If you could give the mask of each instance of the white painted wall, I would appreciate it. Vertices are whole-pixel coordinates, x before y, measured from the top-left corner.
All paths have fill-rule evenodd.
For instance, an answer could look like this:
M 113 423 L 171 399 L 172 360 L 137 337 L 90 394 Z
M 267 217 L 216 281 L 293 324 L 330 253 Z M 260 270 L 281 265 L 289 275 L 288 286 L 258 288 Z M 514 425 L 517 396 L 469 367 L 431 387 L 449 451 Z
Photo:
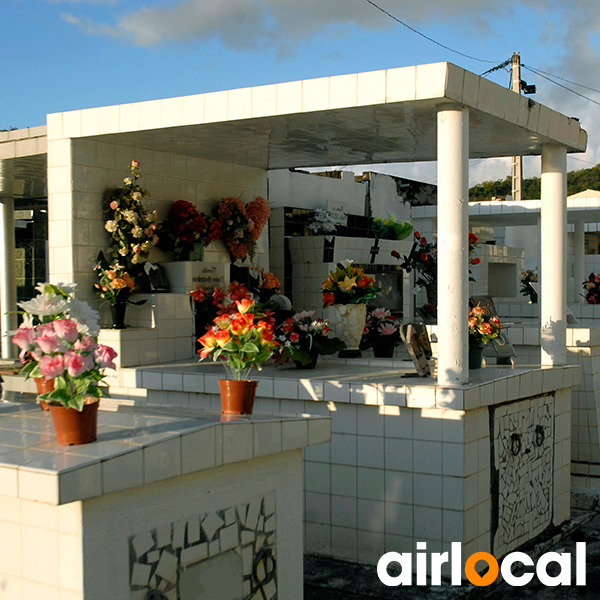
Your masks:
M 282 207 L 293 207 L 309 209 L 321 208 L 326 209 L 328 201 L 342 202 L 347 208 L 349 214 L 365 215 L 365 184 L 356 182 L 352 172 L 344 172 L 342 180 L 286 170 L 274 170 L 268 172 L 269 203 L 271 208 Z

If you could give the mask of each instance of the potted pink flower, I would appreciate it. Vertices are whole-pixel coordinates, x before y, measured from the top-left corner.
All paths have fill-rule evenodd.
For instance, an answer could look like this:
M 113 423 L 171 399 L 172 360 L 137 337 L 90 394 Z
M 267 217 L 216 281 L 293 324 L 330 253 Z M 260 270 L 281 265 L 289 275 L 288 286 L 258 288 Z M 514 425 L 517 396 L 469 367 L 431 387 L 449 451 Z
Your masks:
M 385 358 L 389 358 L 393 357 L 395 347 L 401 342 L 400 331 L 400 325 L 396 318 L 391 314 L 391 311 L 384 308 L 376 308 L 369 310 L 366 321 L 365 328 L 361 342 L 361 349 L 373 348 L 375 357 Z
M 97 411 L 100 397 L 108 394 L 99 384 L 104 378 L 103 369 L 108 368 L 115 369 L 114 358 L 118 355 L 112 348 L 97 343 L 94 337 L 83 331 L 76 319 L 64 318 L 31 327 L 21 326 L 12 340 L 30 359 L 21 371 L 28 377 L 43 377 L 54 382 L 54 389 L 38 397 L 48 403 L 54 420 L 58 444 L 65 445 L 87 443 L 96 440 L 96 425 Z M 71 431 L 64 431 L 66 425 Z
M 498 337 L 502 328 L 500 321 L 485 308 L 480 306 L 476 306 L 470 309 L 468 319 L 469 343 L 469 368 L 474 369 L 481 368 L 482 364 L 484 345 Z

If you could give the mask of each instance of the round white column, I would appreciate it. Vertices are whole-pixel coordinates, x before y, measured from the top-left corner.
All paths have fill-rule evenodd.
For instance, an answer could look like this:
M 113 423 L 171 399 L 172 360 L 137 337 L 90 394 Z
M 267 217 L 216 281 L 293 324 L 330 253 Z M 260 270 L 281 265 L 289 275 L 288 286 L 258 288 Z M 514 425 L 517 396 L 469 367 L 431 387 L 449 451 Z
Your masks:
M 585 234 L 584 230 L 585 222 L 581 219 L 574 222 L 574 236 L 573 245 L 574 253 L 573 266 L 574 290 L 575 302 L 581 303 L 585 303 L 583 283 L 586 279 L 585 264 Z
M 458 385 L 467 383 L 469 378 L 468 363 L 468 169 L 469 147 L 469 110 L 457 105 L 438 110 L 437 125 L 438 190 L 437 207 L 438 250 L 438 383 L 445 385 Z
M 2 358 L 6 359 L 15 358 L 17 354 L 16 349 L 11 342 L 9 332 L 17 328 L 16 301 L 15 245 L 14 225 L 13 186 L 12 166 L 10 160 L 0 160 L 0 229 L 2 236 L 0 243 L 0 325 L 2 337 L 1 350 Z
M 565 365 L 567 361 L 566 350 L 566 309 L 567 271 L 566 267 L 567 241 L 566 161 L 566 148 L 561 146 L 544 145 L 542 149 L 541 170 L 541 365 Z

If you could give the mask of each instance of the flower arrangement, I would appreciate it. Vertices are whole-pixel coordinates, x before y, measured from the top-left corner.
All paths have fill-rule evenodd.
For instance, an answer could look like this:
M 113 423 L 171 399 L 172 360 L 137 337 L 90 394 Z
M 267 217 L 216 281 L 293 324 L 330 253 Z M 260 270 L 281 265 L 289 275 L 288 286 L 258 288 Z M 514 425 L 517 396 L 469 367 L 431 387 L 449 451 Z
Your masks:
M 437 291 L 434 289 L 437 284 L 437 239 L 429 243 L 425 237 L 420 235 L 419 230 L 413 233 L 415 239 L 409 255 L 404 257 L 401 267 L 409 273 L 414 270 L 416 274 L 415 285 L 421 287 L 425 287 L 428 293 L 428 303 L 432 305 L 434 310 L 437 303 Z M 478 238 L 473 233 L 469 233 L 468 240 L 469 264 L 476 265 L 480 263 L 480 259 L 476 256 L 472 256 L 478 246 Z M 395 259 L 400 259 L 400 254 L 395 250 L 390 253 Z M 474 281 L 473 277 L 469 277 L 469 280 Z
M 311 222 L 308 226 L 309 231 L 316 235 L 324 235 L 333 233 L 336 229 L 336 222 L 325 209 L 317 208 L 311 218 Z
M 255 306 L 254 302 L 247 299 L 234 301 L 238 311 L 215 317 L 213 328 L 197 340 L 203 348 L 199 351 L 201 361 L 210 356 L 215 361 L 221 359 L 231 380 L 245 380 L 254 364 L 261 371 L 262 364 L 268 360 L 276 350 L 278 343 L 274 338 L 272 324 L 254 312 Z
M 205 214 L 199 212 L 192 203 L 183 200 L 179 200 L 172 203 L 168 211 L 166 220 L 161 223 L 157 230 L 158 240 L 157 247 L 164 252 L 173 251 L 177 260 L 185 260 L 190 251 L 194 248 L 194 243 L 202 243 L 206 246 L 210 243 L 208 239 L 209 225 Z
M 261 269 L 249 269 L 249 285 L 250 291 L 261 304 L 267 303 L 274 295 L 279 293 L 281 285 L 279 280 L 270 272 L 265 272 Z
M 94 284 L 95 291 L 99 294 L 102 299 L 109 304 L 114 305 L 128 300 L 135 286 L 134 282 L 130 277 L 124 266 L 121 265 L 116 261 L 107 267 L 103 266 L 102 261 L 97 263 L 94 268 L 99 278 L 99 282 Z
M 139 173 L 139 163 L 136 159 L 130 164 L 131 176 L 124 179 L 124 186 L 106 190 L 104 198 L 104 211 L 108 216 L 104 227 L 111 235 L 112 254 L 116 258 L 125 262 L 128 267 L 133 264 L 143 263 L 148 257 L 150 249 L 158 242 L 156 218 L 156 211 L 148 213 L 142 203 L 142 198 L 150 193 L 138 185 L 137 180 L 141 177 Z
M 220 316 L 233 313 L 239 311 L 235 302 L 244 300 L 253 301 L 253 296 L 245 285 L 234 281 L 229 284 L 226 291 L 221 288 L 213 288 L 213 292 L 209 295 L 208 291 L 200 287 L 196 283 L 196 289 L 190 292 L 190 298 L 195 302 L 203 303 L 210 297 L 211 303 L 216 311 L 216 316 Z
M 314 318 L 314 311 L 303 311 L 286 320 L 280 327 L 281 333 L 276 338 L 280 345 L 280 351 L 277 357 L 277 364 L 285 363 L 291 359 L 299 362 L 303 367 L 313 361 L 313 355 L 330 355 L 344 348 L 345 344 L 337 337 L 328 337 L 330 330 L 327 321 L 321 318 Z
M 373 222 L 376 238 L 395 240 L 402 240 L 409 236 L 412 231 L 412 224 L 406 221 L 397 221 L 395 215 L 390 213 L 387 219 L 375 218 Z
M 397 321 L 390 311 L 384 308 L 375 308 L 368 312 L 363 335 L 361 342 L 361 349 L 367 349 L 381 344 L 397 346 L 400 342 L 400 329 Z
M 74 295 L 78 284 L 66 284 L 62 283 L 52 284 L 46 282 L 37 284 L 35 289 L 40 293 L 29 301 L 17 303 L 23 318 L 22 327 L 28 328 L 66 318 L 76 321 L 80 332 L 93 336 L 97 336 L 99 331 L 99 314 L 85 302 L 77 300 Z
M 475 306 L 469 310 L 468 322 L 469 342 L 470 347 L 478 347 L 487 343 L 498 336 L 502 327 L 500 322 L 497 317 L 491 315 L 488 310 L 480 306 Z
M 104 376 L 102 372 L 104 368 L 116 369 L 113 359 L 118 355 L 112 348 L 98 344 L 92 336 L 82 332 L 78 321 L 68 318 L 63 318 L 32 327 L 22 326 L 11 340 L 21 348 L 22 360 L 27 357 L 27 361 L 21 372 L 28 377 L 42 377 L 54 380 L 54 390 L 40 395 L 40 399 L 82 411 L 84 403 L 84 395 L 99 398 L 107 392 L 97 385 L 103 380 Z
M 379 294 L 382 290 L 375 286 L 375 282 L 373 278 L 365 274 L 363 269 L 354 267 L 351 260 L 346 260 L 341 263 L 337 264 L 336 268 L 330 272 L 328 279 L 322 284 L 323 292 L 323 303 L 324 307 L 328 307 L 334 304 L 352 304 L 365 303 Z
M 600 304 L 600 275 L 596 275 L 592 272 L 588 277 L 587 281 L 583 282 L 583 286 L 585 291 L 585 297 L 588 304 Z
M 536 269 L 528 269 L 521 272 L 521 280 L 520 278 L 521 287 L 520 291 L 523 296 L 530 296 L 530 303 L 537 303 L 538 296 L 537 293 L 531 284 L 532 282 L 535 283 L 538 281 L 538 277 Z
M 266 200 L 259 196 L 245 206 L 239 198 L 224 198 L 215 210 L 214 221 L 209 230 L 207 240 L 212 241 L 220 238 L 225 241 L 233 261 L 237 259 L 245 260 L 248 255 L 253 261 L 256 249 L 256 243 L 262 232 L 263 227 L 267 222 L 270 215 L 270 208 Z

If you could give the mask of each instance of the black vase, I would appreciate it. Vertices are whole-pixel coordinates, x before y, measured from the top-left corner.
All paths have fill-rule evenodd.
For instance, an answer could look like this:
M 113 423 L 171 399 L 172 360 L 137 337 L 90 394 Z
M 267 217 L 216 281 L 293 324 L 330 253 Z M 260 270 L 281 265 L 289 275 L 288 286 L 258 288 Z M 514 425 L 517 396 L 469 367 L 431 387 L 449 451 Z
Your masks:
M 304 364 L 297 360 L 294 360 L 294 365 L 295 363 L 297 369 L 307 370 L 315 368 L 317 364 L 319 353 L 315 350 L 311 350 L 307 352 L 309 352 L 310 356 L 310 361 Z
M 381 342 L 378 340 L 373 346 L 373 353 L 375 357 L 380 358 L 393 358 L 394 353 L 395 345 L 394 343 L 385 342 Z
M 112 327 L 114 329 L 126 329 L 125 320 L 125 315 L 127 306 L 127 302 L 119 302 L 110 305 L 113 324 Z

